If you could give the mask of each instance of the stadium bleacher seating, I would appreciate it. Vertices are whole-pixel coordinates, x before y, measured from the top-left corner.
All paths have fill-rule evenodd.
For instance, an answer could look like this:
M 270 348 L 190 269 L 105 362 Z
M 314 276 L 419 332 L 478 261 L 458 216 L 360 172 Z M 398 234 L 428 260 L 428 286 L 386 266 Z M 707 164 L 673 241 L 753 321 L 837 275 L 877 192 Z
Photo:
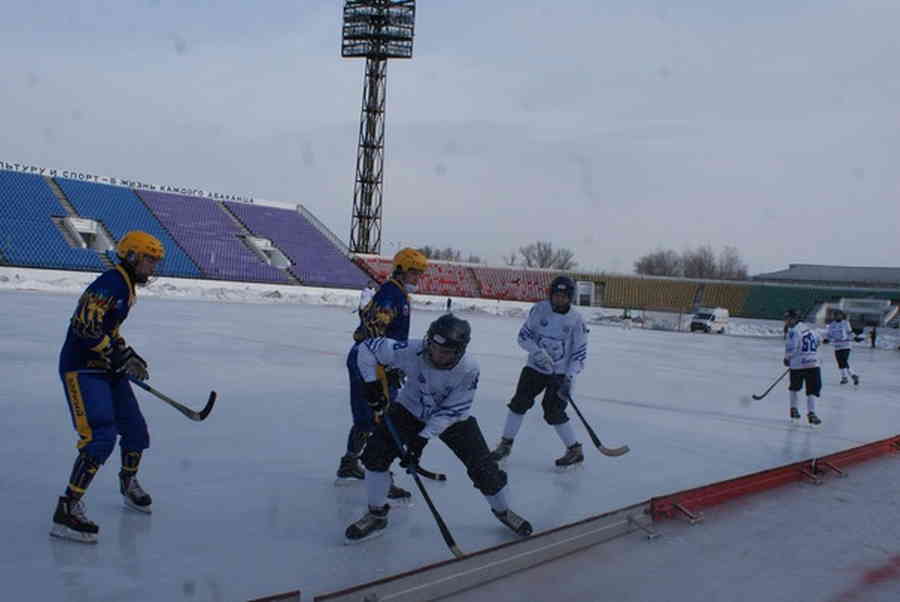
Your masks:
M 200 270 L 163 227 L 132 190 L 120 187 L 55 177 L 55 180 L 80 216 L 102 221 L 117 242 L 130 230 L 142 230 L 155 236 L 164 244 L 166 251 L 165 258 L 158 267 L 156 273 L 160 276 L 176 276 L 192 278 L 202 277 Z M 110 258 L 114 260 L 114 253 L 109 251 Z
M 745 284 L 723 283 L 708 283 L 704 285 L 703 295 L 701 305 L 705 307 L 723 307 L 729 310 L 730 316 L 738 316 L 743 315 L 745 303 L 751 286 Z
M 281 270 L 265 263 L 237 237 L 242 231 L 232 219 L 214 200 L 152 191 L 138 191 L 138 195 L 202 271 L 204 276 L 214 279 L 259 282 L 281 283 L 291 281 Z
M 98 253 L 92 250 L 70 247 L 50 217 L 65 217 L 67 212 L 41 176 L 0 170 L 0 249 L 8 264 L 33 267 L 95 271 L 102 271 L 104 267 Z
M 225 205 L 253 235 L 269 239 L 289 258 L 293 265 L 289 269 L 304 285 L 362 289 L 370 278 L 334 245 L 326 236 L 295 210 L 228 201 Z

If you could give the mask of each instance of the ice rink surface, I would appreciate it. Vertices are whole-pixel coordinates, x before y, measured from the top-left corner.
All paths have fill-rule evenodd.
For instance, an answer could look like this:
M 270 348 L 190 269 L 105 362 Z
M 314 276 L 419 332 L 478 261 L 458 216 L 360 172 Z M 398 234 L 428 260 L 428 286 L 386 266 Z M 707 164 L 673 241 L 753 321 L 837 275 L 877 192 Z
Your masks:
M 117 484 L 118 449 L 99 473 L 86 498 L 88 516 L 100 525 L 99 544 L 90 546 L 54 540 L 47 535 L 56 497 L 62 493 L 75 455 L 75 439 L 57 370 L 57 357 L 76 298 L 71 294 L 0 291 L 0 314 L 4 315 L 0 348 L 0 404 L 6 431 L 0 439 L 2 510 L 6 545 L 0 548 L 0 577 L 9 600 L 102 601 L 242 600 L 299 588 L 305 598 L 451 558 L 429 512 L 408 475 L 397 474 L 398 484 L 414 491 L 414 506 L 392 510 L 386 535 L 358 546 L 343 545 L 343 530 L 366 510 L 363 484 L 335 488 L 334 477 L 350 423 L 345 359 L 356 317 L 345 307 L 245 304 L 141 298 L 122 330 L 128 341 L 150 362 L 151 385 L 193 407 L 200 408 L 211 388 L 220 394 L 209 420 L 196 424 L 140 390 L 136 390 L 151 431 L 151 445 L 141 466 L 140 481 L 155 499 L 151 516 L 123 510 Z M 708 335 L 592 326 L 586 369 L 576 383 L 575 400 L 606 446 L 630 445 L 631 454 L 609 459 L 594 451 L 575 414 L 570 412 L 588 455 L 583 469 L 558 475 L 550 468 L 563 449 L 554 431 L 543 422 L 539 406 L 528 413 L 508 464 L 511 506 L 541 531 L 668 493 L 846 449 L 900 432 L 900 385 L 897 352 L 855 347 L 850 361 L 862 378 L 862 387 L 840 386 L 830 345 L 822 348 L 824 391 L 817 410 L 824 424 L 816 429 L 789 423 L 786 387 L 779 385 L 765 400 L 742 403 L 741 399 L 762 391 L 783 371 L 781 338 Z M 496 443 L 525 355 L 514 342 L 522 319 L 461 312 L 474 326 L 470 350 L 481 363 L 481 381 L 473 410 L 491 447 Z M 510 540 L 514 536 L 494 518 L 456 458 L 438 441 L 425 449 L 422 465 L 448 474 L 447 483 L 425 483 L 460 547 L 467 553 Z M 414 310 L 411 336 L 420 337 L 438 312 Z M 702 571 L 703 558 L 693 558 L 690 571 Z

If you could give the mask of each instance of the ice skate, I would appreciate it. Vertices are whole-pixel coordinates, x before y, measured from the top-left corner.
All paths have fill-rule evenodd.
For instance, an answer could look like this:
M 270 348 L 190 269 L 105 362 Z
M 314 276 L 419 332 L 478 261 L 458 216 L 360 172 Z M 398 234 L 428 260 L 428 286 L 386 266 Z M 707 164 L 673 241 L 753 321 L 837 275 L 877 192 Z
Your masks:
M 133 510 L 147 514 L 152 513 L 152 498 L 141 486 L 138 481 L 136 476 L 131 473 L 120 473 L 120 491 L 123 496 L 123 500 L 126 507 Z
M 412 496 L 411 492 L 395 485 L 393 478 L 393 473 L 391 473 L 391 485 L 387 494 L 387 498 L 393 502 L 408 506 L 412 504 Z
M 510 455 L 513 442 L 513 440 L 502 437 L 499 444 L 497 446 L 490 454 L 491 459 L 499 464 L 503 461 Z
M 561 457 L 554 461 L 558 471 L 570 470 L 582 464 L 584 460 L 582 446 L 580 443 L 576 443 L 569 447 L 568 446 L 566 453 Z
M 53 518 L 53 525 L 50 532 L 51 537 L 70 540 L 81 543 L 96 543 L 99 527 L 86 517 L 84 505 L 80 500 L 76 501 L 66 497 L 60 497 Z
M 526 520 L 509 509 L 500 513 L 492 508 L 492 513 L 496 516 L 498 520 L 508 527 L 519 536 L 526 537 L 532 534 L 532 525 Z
M 798 409 L 794 407 L 790 407 L 790 418 L 793 420 L 798 420 L 802 417 L 801 416 Z
M 357 543 L 383 535 L 383 530 L 388 524 L 387 517 L 390 507 L 387 503 L 383 507 L 379 508 L 370 506 L 367 513 L 360 519 L 349 526 L 345 531 L 346 543 Z
M 852 374 L 853 385 L 858 386 L 860 381 L 859 376 L 856 374 Z
M 809 412 L 807 415 L 808 421 L 811 427 L 812 426 L 817 426 L 821 424 L 821 420 L 819 418 L 814 412 Z
M 358 457 L 350 454 L 347 454 L 341 457 L 339 468 L 336 474 L 337 478 L 334 485 L 344 485 L 351 484 L 365 479 L 365 473 L 358 461 Z
M 849 381 L 847 377 L 842 377 L 840 381 L 840 384 L 843 385 L 848 384 Z

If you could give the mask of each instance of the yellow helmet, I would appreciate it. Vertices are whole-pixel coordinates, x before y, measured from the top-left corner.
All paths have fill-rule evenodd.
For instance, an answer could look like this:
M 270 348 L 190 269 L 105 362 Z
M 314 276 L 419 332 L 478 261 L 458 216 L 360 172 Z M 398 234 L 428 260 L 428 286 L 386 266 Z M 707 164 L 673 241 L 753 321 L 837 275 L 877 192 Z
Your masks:
M 116 247 L 116 254 L 120 259 L 125 260 L 131 252 L 137 255 L 144 255 L 161 260 L 165 257 L 165 249 L 161 241 L 151 234 L 141 231 L 135 230 L 127 233 L 119 242 Z
M 402 271 L 415 270 L 425 273 L 428 263 L 426 256 L 421 252 L 412 248 L 404 248 L 397 252 L 393 259 L 393 269 Z

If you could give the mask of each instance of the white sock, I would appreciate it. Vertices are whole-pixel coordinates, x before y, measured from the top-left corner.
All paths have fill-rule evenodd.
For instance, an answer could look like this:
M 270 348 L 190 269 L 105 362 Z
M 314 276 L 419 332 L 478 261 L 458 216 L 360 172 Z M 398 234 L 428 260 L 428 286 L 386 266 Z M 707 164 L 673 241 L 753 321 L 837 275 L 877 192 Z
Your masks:
M 790 400 L 790 404 L 792 408 L 799 408 L 799 404 L 798 393 L 797 391 L 790 390 L 789 392 Z
M 577 442 L 570 420 L 562 424 L 554 425 L 556 431 L 566 448 L 569 448 Z
M 500 513 L 505 512 L 508 508 L 508 502 L 506 498 L 506 485 L 502 489 L 495 494 L 491 495 L 483 495 L 488 502 L 493 510 Z
M 365 483 L 367 492 L 368 504 L 371 507 L 376 507 L 380 508 L 384 506 L 386 502 L 392 479 L 390 473 L 386 471 L 373 471 L 365 470 Z
M 524 414 L 518 414 L 510 410 L 507 415 L 505 424 L 502 436 L 507 439 L 514 440 L 520 428 L 524 418 Z
M 816 405 L 815 401 L 816 397 L 812 395 L 808 395 L 807 398 L 807 408 L 808 412 L 815 412 L 815 405 Z

